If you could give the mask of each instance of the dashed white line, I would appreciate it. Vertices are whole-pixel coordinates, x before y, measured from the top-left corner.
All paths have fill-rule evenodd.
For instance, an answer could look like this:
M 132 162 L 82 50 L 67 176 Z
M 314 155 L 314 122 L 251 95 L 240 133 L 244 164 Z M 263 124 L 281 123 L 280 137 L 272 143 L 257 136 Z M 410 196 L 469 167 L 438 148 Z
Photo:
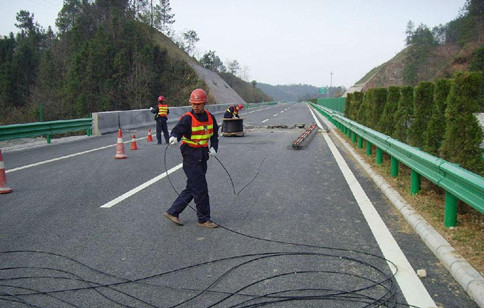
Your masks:
M 270 119 L 266 119 L 261 122 L 264 123 L 268 121 Z
M 146 188 L 167 176 L 167 175 L 172 173 L 176 171 L 181 168 L 183 164 L 180 164 L 176 166 L 167 171 L 152 179 L 127 192 L 120 196 L 105 204 L 99 207 L 104 208 L 110 208 L 142 190 Z

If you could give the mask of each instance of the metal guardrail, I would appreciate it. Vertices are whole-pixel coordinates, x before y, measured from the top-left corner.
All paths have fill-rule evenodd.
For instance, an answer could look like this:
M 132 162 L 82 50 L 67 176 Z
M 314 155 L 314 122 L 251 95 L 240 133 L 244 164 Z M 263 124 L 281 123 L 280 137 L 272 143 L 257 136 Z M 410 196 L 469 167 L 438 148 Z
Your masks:
M 366 140 L 367 148 L 367 155 L 371 155 L 371 144 L 375 145 L 377 149 L 376 154 L 376 160 L 377 164 L 381 164 L 383 151 L 391 156 L 391 176 L 398 176 L 398 162 L 401 162 L 412 170 L 411 177 L 411 194 L 416 194 L 420 189 L 420 174 L 446 191 L 445 200 L 444 226 L 449 227 L 455 226 L 457 221 L 457 211 L 458 199 L 462 201 L 484 214 L 484 177 L 471 172 L 454 164 L 415 148 L 344 117 L 341 113 L 329 109 L 315 104 L 311 104 L 354 142 L 358 139 L 358 147 L 362 148 L 363 141 Z
M 46 136 L 47 141 L 50 145 L 52 135 L 69 132 L 74 132 L 83 130 L 87 130 L 87 135 L 91 137 L 92 131 L 92 118 L 82 118 L 84 119 L 65 120 L 42 122 L 38 122 L 22 124 L 17 124 L 0 126 L 0 141 L 23 138 L 39 136 Z

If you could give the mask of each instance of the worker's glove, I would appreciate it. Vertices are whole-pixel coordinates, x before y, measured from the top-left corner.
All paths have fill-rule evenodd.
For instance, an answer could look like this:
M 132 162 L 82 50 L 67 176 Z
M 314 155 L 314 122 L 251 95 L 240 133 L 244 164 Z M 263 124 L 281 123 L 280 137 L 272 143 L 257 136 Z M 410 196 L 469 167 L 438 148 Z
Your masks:
M 213 147 L 210 147 L 209 152 L 209 156 L 215 157 L 217 154 L 217 153 Z
M 155 109 L 152 107 L 150 107 L 150 111 L 153 111 Z
M 178 142 L 176 137 L 173 136 L 169 138 L 169 143 L 171 146 L 175 146 L 177 143 Z

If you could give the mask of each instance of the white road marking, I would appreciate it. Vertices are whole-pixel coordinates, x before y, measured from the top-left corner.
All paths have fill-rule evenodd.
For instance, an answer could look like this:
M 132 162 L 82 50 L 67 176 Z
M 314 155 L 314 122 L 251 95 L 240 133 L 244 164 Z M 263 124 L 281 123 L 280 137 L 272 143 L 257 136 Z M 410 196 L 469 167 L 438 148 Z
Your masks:
M 400 287 L 408 305 L 425 308 L 430 307 L 436 307 L 435 303 L 424 286 L 404 254 L 400 248 L 371 202 L 361 186 L 341 155 L 328 134 L 323 134 L 324 137 L 357 202 L 385 258 L 393 262 L 398 268 L 395 278 Z M 319 128 L 323 129 L 319 121 L 311 108 L 309 108 Z M 389 263 L 390 268 L 394 267 Z
M 270 119 L 266 119 L 261 122 L 264 123 L 268 121 Z
M 5 171 L 6 173 L 10 173 L 21 170 L 53 162 L 85 154 L 93 152 L 111 147 L 115 147 L 116 145 L 115 143 L 114 145 L 110 145 L 97 148 L 85 151 L 72 154 L 52 159 L 40 162 L 27 165 L 20 167 L 10 169 Z M 136 141 L 140 140 L 145 139 L 145 137 L 141 137 L 139 138 L 135 138 Z M 129 143 L 133 141 L 131 139 L 127 141 L 122 142 L 124 143 L 123 144 Z
M 101 206 L 99 207 L 104 208 L 110 208 L 115 205 L 119 203 L 137 193 L 153 184 L 167 176 L 167 175 L 172 173 L 176 171 L 181 168 L 183 164 L 178 165 L 150 180 L 127 192 L 120 196 Z
M 279 114 L 274 114 L 273 117 L 275 117 Z

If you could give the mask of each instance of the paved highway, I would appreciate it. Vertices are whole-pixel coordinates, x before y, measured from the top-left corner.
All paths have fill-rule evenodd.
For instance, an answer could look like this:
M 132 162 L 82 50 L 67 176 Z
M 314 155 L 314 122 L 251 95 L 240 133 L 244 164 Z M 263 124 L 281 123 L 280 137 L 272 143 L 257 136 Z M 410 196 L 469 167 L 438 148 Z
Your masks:
M 320 131 L 306 148 L 294 151 L 289 145 L 306 130 L 294 125 L 315 123 L 317 118 L 305 103 L 283 103 L 246 110 L 241 113 L 247 131 L 243 137 L 220 137 L 218 160 L 211 158 L 207 175 L 212 209 L 212 219 L 222 227 L 215 229 L 199 228 L 194 210 L 188 207 L 180 217 L 185 225 L 179 227 L 162 216 L 185 185 L 185 175 L 180 167 L 182 159 L 178 148 L 146 141 L 147 127 L 124 132 L 126 160 L 115 160 L 116 134 L 78 138 L 69 142 L 54 142 L 50 145 L 3 152 L 8 184 L 14 192 L 0 196 L 0 307 L 363 307 L 403 307 L 410 305 L 421 307 L 477 307 L 373 183 L 335 140 L 331 132 Z M 138 150 L 130 151 L 131 134 L 136 134 Z M 418 269 L 425 269 L 428 277 L 420 278 L 415 274 Z

